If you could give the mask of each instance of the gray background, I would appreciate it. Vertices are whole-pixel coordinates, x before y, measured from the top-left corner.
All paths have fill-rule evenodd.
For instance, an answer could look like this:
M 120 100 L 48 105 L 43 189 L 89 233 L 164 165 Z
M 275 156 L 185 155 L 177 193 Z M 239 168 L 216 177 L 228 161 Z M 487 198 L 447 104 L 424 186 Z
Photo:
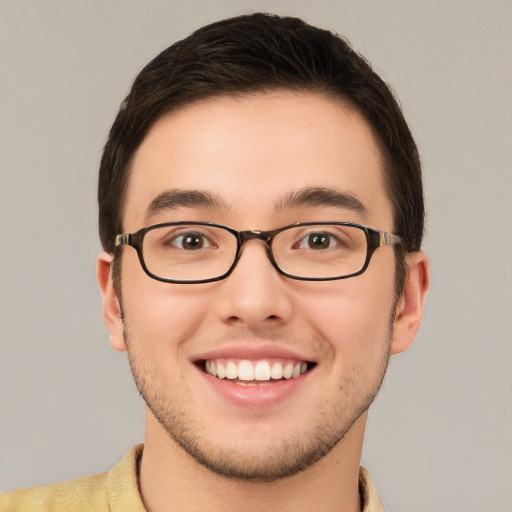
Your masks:
M 433 280 L 421 333 L 410 351 L 393 359 L 384 388 L 370 415 L 363 460 L 375 478 L 387 509 L 394 512 L 512 510 L 512 205 L 512 2 L 506 0 L 423 1 L 293 0 L 285 2 L 230 0 L 177 2 L 158 0 L 0 0 L 0 490 L 30 486 L 108 470 L 133 443 L 143 440 L 143 406 L 132 383 L 125 357 L 111 351 L 101 317 L 101 303 L 95 280 L 95 261 L 98 250 L 95 195 L 98 160 L 109 126 L 135 74 L 157 52 L 204 23 L 240 13 L 261 10 L 297 15 L 348 36 L 397 92 L 422 153 L 429 215 L 425 247 L 431 258 Z

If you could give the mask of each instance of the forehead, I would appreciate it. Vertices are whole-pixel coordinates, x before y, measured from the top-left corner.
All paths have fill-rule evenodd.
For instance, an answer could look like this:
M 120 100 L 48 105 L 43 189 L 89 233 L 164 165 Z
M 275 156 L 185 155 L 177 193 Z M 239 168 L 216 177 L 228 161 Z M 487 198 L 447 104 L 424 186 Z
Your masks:
M 372 130 L 362 116 L 343 103 L 317 94 L 277 91 L 237 97 L 224 96 L 198 102 L 166 115 L 156 122 L 135 154 L 131 168 L 125 203 L 124 229 L 134 230 L 150 223 L 155 200 L 163 194 L 178 194 L 191 191 L 203 193 L 216 200 L 196 205 L 198 209 L 219 210 L 218 215 L 231 215 L 233 228 L 267 228 L 277 212 L 287 208 L 296 210 L 301 204 L 288 201 L 294 195 L 312 189 L 320 189 L 355 198 L 363 207 L 359 213 L 367 219 L 353 218 L 343 220 L 367 220 L 376 227 L 389 229 L 392 217 L 391 206 L 384 190 L 380 154 Z M 157 221 L 174 220 L 168 218 Z

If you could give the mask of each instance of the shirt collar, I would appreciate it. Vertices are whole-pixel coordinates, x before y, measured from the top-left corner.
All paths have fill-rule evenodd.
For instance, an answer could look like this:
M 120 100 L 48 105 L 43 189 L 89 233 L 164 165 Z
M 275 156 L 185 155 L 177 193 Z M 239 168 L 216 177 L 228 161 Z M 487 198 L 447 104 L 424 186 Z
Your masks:
M 373 480 L 367 470 L 361 465 L 359 475 L 359 489 L 362 505 L 362 512 L 384 512 L 383 505 Z
M 110 509 L 113 512 L 124 512 L 129 509 L 132 512 L 146 512 L 140 495 L 138 483 L 139 477 L 139 462 L 143 452 L 143 443 L 132 448 L 114 468 L 109 472 L 108 479 L 108 489 Z M 370 475 L 366 469 L 361 465 L 359 475 L 359 489 L 362 505 L 362 512 L 384 512 L 382 503 L 375 485 Z

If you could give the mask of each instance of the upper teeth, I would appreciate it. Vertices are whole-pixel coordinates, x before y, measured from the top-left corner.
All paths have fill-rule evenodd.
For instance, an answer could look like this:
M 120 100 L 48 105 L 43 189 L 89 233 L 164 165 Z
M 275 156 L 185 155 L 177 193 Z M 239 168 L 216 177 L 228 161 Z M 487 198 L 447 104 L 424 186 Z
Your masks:
M 257 361 L 243 360 L 236 361 L 232 359 L 228 359 L 218 360 L 207 360 L 205 363 L 205 371 L 211 375 L 223 379 L 237 379 L 245 381 L 268 381 L 272 379 L 284 379 L 296 378 L 307 371 L 307 362 L 261 360 Z

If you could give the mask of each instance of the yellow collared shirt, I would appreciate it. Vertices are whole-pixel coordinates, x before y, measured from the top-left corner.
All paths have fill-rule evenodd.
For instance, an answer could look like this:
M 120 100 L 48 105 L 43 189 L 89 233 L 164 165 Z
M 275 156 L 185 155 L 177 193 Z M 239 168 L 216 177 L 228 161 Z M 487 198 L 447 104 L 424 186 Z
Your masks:
M 130 450 L 119 463 L 107 473 L 77 479 L 29 489 L 23 489 L 0 495 L 0 512 L 146 512 L 138 488 L 138 463 L 143 451 L 143 445 L 137 445 Z M 368 472 L 361 466 L 359 477 L 359 487 L 363 505 L 363 512 L 383 512 L 383 507 L 375 486 Z

